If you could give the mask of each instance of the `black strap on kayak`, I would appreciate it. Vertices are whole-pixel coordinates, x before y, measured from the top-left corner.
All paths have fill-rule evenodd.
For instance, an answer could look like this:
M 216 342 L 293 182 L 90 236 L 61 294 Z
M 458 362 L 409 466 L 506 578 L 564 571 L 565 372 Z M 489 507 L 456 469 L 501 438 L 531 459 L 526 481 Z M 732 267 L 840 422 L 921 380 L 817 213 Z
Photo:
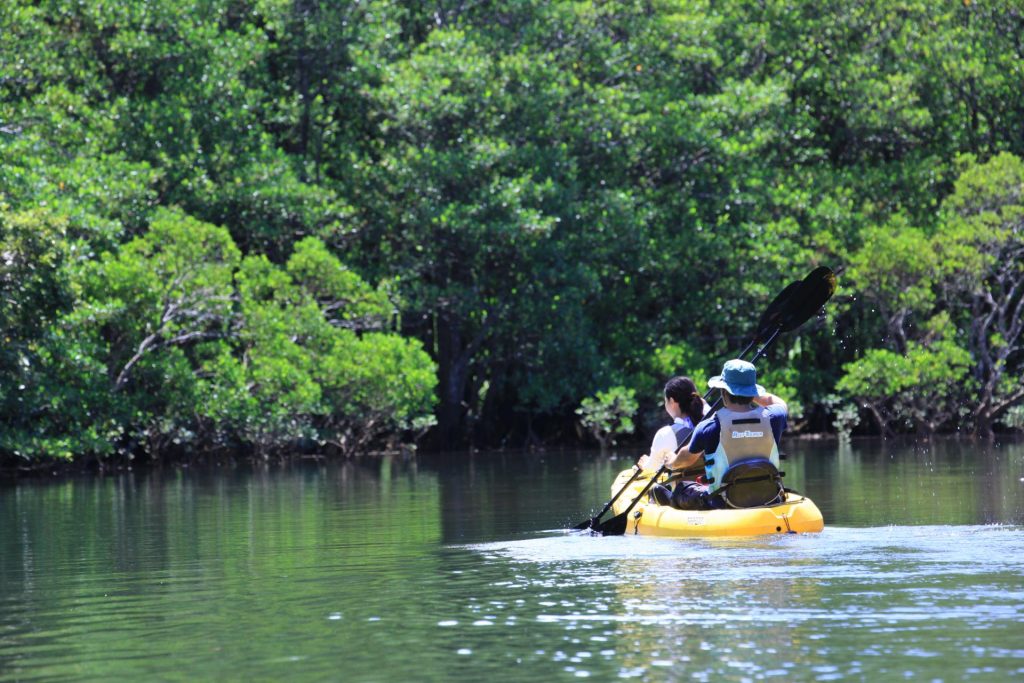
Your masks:
M 670 483 L 685 479 L 694 475 L 698 475 L 704 473 L 705 469 L 702 465 L 701 467 L 694 467 L 688 468 L 680 472 L 676 472 L 670 475 L 663 483 L 667 484 Z

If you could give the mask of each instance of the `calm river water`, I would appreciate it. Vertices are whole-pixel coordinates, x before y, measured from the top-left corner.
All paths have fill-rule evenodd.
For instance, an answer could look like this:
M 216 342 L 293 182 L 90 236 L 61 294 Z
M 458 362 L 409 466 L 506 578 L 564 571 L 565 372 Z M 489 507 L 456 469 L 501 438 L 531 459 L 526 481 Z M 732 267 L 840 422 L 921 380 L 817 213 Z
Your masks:
M 1024 678 L 1024 442 L 982 447 L 964 440 L 912 445 L 891 442 L 803 443 L 790 440 L 787 483 L 815 499 L 827 520 L 822 534 L 723 540 L 684 540 L 580 535 L 563 530 L 600 509 L 616 472 L 629 466 L 633 457 L 582 453 L 482 453 L 270 469 L 175 470 L 0 486 L 0 680 L 126 680 L 551 681 L 575 679 L 669 681 L 821 680 L 1001 681 Z

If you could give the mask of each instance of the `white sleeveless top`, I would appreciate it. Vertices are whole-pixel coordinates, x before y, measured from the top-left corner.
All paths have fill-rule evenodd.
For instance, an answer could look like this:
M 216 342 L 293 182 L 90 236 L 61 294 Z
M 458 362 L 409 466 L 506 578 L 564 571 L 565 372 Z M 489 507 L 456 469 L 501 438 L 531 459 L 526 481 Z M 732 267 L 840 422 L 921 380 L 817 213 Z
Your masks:
M 657 469 L 667 461 L 672 459 L 678 447 L 675 427 L 682 426 L 692 430 L 694 426 L 688 415 L 674 419 L 673 425 L 667 425 L 658 430 L 653 439 L 645 469 Z M 710 410 L 710 406 L 704 401 L 704 415 L 706 416 Z

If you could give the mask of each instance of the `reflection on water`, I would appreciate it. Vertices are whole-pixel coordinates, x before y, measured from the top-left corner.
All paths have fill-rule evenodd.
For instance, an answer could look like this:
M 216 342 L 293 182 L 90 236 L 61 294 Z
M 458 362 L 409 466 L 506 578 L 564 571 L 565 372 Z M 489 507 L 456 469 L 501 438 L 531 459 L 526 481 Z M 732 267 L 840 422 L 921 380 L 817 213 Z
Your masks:
M 729 676 L 769 677 L 800 672 L 802 678 L 927 676 L 926 680 L 961 680 L 975 675 L 1024 673 L 1024 590 L 1019 579 L 1024 571 L 1024 530 L 1014 527 L 954 527 L 829 528 L 820 535 L 770 537 L 762 539 L 677 541 L 626 536 L 602 539 L 573 535 L 474 545 L 471 549 L 494 561 L 503 560 L 521 569 L 518 588 L 590 594 L 590 599 L 547 600 L 521 606 L 531 619 L 568 632 L 587 633 L 571 663 L 577 672 L 592 672 L 594 656 L 620 661 L 619 676 L 651 676 L 662 668 L 687 679 Z M 535 568 L 544 577 L 535 582 L 533 572 L 522 567 Z
M 536 454 L 495 453 L 291 468 L 283 471 L 166 472 L 0 487 L 0 680 L 155 678 L 163 680 L 220 678 L 447 681 L 596 679 L 679 680 L 841 679 L 1004 680 L 1024 675 L 1024 446 L 1013 444 L 981 448 L 967 442 L 938 441 L 922 446 L 880 442 L 840 449 L 834 444 L 789 444 L 788 483 L 812 496 L 827 517 L 823 534 L 742 539 L 651 539 L 633 536 L 602 538 L 564 531 L 603 505 L 613 476 L 631 461 L 592 453 Z
M 827 523 L 833 519 L 843 524 L 870 525 L 910 524 L 964 524 L 1009 522 L 1024 523 L 1024 445 L 1020 441 L 1003 444 L 991 444 L 964 439 L 937 439 L 929 442 L 869 441 L 843 446 L 828 444 L 820 446 L 804 445 L 801 450 L 806 488 L 819 503 Z

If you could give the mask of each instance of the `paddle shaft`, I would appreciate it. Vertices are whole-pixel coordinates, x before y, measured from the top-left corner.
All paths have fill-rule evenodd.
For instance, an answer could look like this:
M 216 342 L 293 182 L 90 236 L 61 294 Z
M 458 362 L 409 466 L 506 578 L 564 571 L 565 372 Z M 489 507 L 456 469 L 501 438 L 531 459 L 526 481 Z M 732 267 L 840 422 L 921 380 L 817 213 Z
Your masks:
M 576 525 L 575 529 L 580 530 L 594 527 L 598 521 L 611 507 L 626 490 L 638 477 L 642 473 L 643 469 L 637 465 L 633 474 L 630 478 L 608 502 L 598 514 L 588 520 Z
M 650 479 L 638 495 L 623 512 L 608 521 L 608 526 L 611 527 L 613 522 L 620 518 L 627 519 L 628 515 L 656 481 L 656 479 L 669 469 L 666 465 L 662 465 Z

